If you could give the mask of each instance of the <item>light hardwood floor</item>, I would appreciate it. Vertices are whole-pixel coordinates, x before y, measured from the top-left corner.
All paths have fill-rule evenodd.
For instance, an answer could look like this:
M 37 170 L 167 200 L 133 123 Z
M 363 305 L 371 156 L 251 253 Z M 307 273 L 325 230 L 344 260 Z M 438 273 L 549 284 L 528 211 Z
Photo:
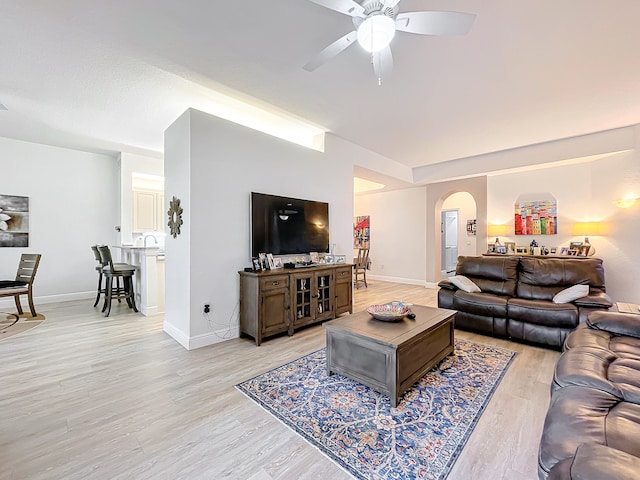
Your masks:
M 351 478 L 322 454 L 235 389 L 234 384 L 325 346 L 324 330 L 321 325 L 299 331 L 292 337 L 283 336 L 266 341 L 258 348 L 250 339 L 236 339 L 188 352 L 162 331 L 162 315 L 147 317 L 129 313 L 125 306 L 115 307 L 109 319 L 101 316 L 90 300 L 39 306 L 48 319 L 40 327 L 0 342 L 0 479 L 251 479 L 347 479 Z M 537 479 L 537 449 L 549 397 L 548 392 L 557 352 L 456 330 L 457 336 L 516 350 L 518 354 L 452 470 L 449 479 Z M 356 311 L 374 303 L 396 300 L 436 306 L 436 291 L 419 287 L 371 281 L 368 288 L 361 287 L 355 292 Z

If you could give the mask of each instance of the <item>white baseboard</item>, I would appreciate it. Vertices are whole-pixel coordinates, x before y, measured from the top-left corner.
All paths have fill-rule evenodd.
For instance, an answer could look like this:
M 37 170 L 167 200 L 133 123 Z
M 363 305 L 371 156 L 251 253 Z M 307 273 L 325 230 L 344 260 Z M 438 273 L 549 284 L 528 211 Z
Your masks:
M 428 287 L 427 283 L 423 280 L 403 278 L 368 274 L 367 277 L 373 280 L 378 280 L 388 282 L 405 284 L 412 285 L 423 286 Z
M 231 327 L 231 329 L 222 329 L 214 332 L 210 332 L 192 337 L 189 337 L 169 323 L 165 321 L 163 324 L 163 330 L 187 350 L 192 350 L 222 342 L 230 339 L 239 337 L 239 326 Z
M 91 291 L 87 292 L 79 292 L 55 295 L 39 296 L 34 297 L 34 303 L 36 306 L 44 304 L 60 303 L 70 301 L 91 299 L 94 300 L 96 296 L 96 291 Z M 0 307 L 3 307 L 11 305 L 15 305 L 13 297 L 8 297 L 0 300 Z M 23 305 L 28 305 L 26 295 L 21 295 L 20 299 Z

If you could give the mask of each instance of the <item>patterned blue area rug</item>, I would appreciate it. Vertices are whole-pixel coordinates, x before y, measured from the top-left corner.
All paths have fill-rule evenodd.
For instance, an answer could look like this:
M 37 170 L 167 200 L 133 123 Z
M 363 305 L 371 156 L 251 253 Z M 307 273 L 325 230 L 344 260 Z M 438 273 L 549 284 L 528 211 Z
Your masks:
M 246 381 L 236 387 L 319 449 L 357 479 L 445 479 L 516 353 L 505 349 L 456 339 L 454 355 L 446 358 L 408 391 L 401 400 L 397 408 L 391 408 L 389 398 L 355 381 L 340 375 L 327 376 L 325 350 L 320 350 Z

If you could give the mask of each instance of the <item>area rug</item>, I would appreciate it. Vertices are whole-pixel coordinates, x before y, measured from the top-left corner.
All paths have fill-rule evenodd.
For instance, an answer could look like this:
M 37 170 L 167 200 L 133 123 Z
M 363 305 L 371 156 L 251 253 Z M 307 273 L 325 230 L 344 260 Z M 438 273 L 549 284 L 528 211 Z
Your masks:
M 311 443 L 357 479 L 445 479 L 516 353 L 508 350 L 478 343 L 456 339 L 454 354 L 446 358 L 405 393 L 397 408 L 392 408 L 388 397 L 342 375 L 327 376 L 325 349 L 320 350 L 236 385 L 238 389 Z
M 17 321 L 14 314 L 9 315 L 5 313 L 0 313 L 0 340 L 2 340 L 25 332 L 42 324 L 46 318 L 41 314 L 35 315 L 37 316 L 32 318 L 30 314 L 20 315 Z

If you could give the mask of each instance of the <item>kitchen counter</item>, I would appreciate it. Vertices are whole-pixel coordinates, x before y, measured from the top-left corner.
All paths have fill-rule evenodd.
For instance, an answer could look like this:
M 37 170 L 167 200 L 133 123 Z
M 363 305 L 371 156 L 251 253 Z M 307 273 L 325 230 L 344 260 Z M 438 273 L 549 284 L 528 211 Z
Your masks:
M 160 250 L 157 246 L 148 247 L 126 246 L 113 246 L 112 248 L 120 250 L 120 261 L 126 263 L 130 264 L 136 267 L 136 272 L 134 276 L 134 290 L 136 303 L 141 313 L 146 316 L 164 312 L 164 251 Z

